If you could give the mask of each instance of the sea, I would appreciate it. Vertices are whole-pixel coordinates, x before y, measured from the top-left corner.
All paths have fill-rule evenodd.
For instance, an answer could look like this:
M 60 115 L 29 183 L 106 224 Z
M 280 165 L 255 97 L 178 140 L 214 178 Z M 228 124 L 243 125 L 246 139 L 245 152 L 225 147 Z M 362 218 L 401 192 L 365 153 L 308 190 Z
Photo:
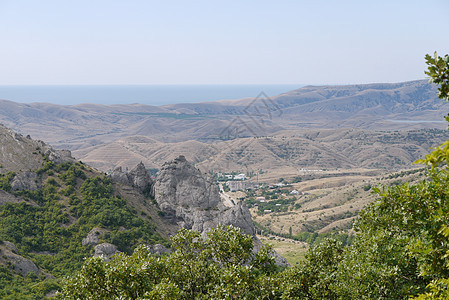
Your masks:
M 170 85 L 165 85 L 26 85 L 18 85 L 0 86 L 0 99 L 23 103 L 42 102 L 63 105 L 74 105 L 84 103 L 92 103 L 105 105 L 138 103 L 157 106 L 161 105 L 181 103 L 192 103 L 210 101 L 238 99 L 248 97 L 257 97 L 262 92 L 269 96 L 275 96 L 305 86 L 300 84 L 267 84 L 233 85 L 226 84 L 220 85 Z

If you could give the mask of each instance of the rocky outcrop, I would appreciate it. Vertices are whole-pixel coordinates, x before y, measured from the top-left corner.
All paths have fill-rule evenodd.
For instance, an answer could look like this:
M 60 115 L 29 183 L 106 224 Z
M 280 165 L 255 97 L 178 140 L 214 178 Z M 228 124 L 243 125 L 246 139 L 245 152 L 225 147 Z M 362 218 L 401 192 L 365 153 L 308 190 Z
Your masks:
M 14 244 L 8 241 L 3 241 L 3 244 L 6 248 L 7 249 L 12 252 L 16 254 L 18 253 L 18 250 Z
M 122 171 L 122 167 L 116 167 L 109 175 L 113 181 L 126 185 L 131 185 L 127 175 Z
M 160 244 L 156 244 L 154 245 L 148 245 L 147 248 L 149 252 L 149 253 L 159 255 L 163 254 L 167 254 L 171 253 L 171 250 L 167 249 L 166 247 Z
M 241 228 L 246 234 L 255 236 L 255 229 L 252 221 L 250 212 L 247 206 L 244 202 L 238 202 L 236 205 L 229 208 L 222 213 L 219 217 L 219 223 L 225 225 L 232 225 Z
M 255 235 L 255 230 L 248 207 L 244 202 L 239 202 L 235 205 L 230 207 L 225 206 L 220 196 L 219 189 L 214 180 L 208 175 L 202 173 L 186 160 L 184 156 L 180 156 L 172 161 L 164 164 L 161 169 L 154 185 L 154 196 L 160 208 L 164 213 L 166 217 L 181 227 L 198 231 L 204 235 L 211 229 L 219 225 L 230 225 L 241 228 L 244 233 L 253 236 L 255 246 L 254 251 L 258 251 L 262 244 Z M 288 265 L 288 262 L 273 250 L 273 254 L 278 265 Z
M 140 162 L 136 167 L 129 172 L 128 177 L 129 180 L 132 186 L 140 190 L 140 191 L 144 191 L 147 189 L 151 188 L 153 182 L 149 173 L 142 162 Z
M 219 224 L 232 225 L 240 228 L 247 234 L 254 235 L 255 231 L 251 219 L 250 213 L 245 203 L 241 202 L 230 208 L 225 206 L 221 200 L 218 187 L 212 178 L 208 174 L 203 174 L 196 168 L 186 160 L 184 156 L 180 156 L 172 161 L 164 164 L 158 175 L 154 188 L 155 198 L 161 210 L 170 218 L 180 226 L 189 229 L 206 232 Z
M 151 192 L 154 183 L 151 178 L 150 174 L 141 161 L 137 166 L 128 173 L 127 174 L 123 172 L 121 167 L 116 168 L 109 176 L 116 182 L 126 185 L 131 186 L 137 189 L 142 192 Z
M 38 189 L 38 183 L 37 185 L 38 180 L 37 175 L 35 172 L 25 172 L 17 174 L 11 181 L 11 186 L 12 190 L 34 190 Z
M 206 231 L 215 225 L 219 215 L 223 212 L 224 207 L 221 203 L 218 188 L 212 179 L 202 173 L 191 164 L 187 162 L 184 156 L 180 156 L 174 160 L 163 165 L 156 180 L 154 188 L 155 198 L 160 208 L 164 213 L 181 227 L 196 230 L 201 232 Z
M 82 241 L 82 245 L 86 246 L 89 245 L 96 245 L 100 242 L 99 241 L 104 234 L 104 233 L 108 231 L 108 230 L 101 228 L 96 227 L 92 229 L 88 234 Z
M 113 255 L 119 253 L 118 249 L 117 251 L 117 246 L 114 245 L 109 243 L 104 243 L 97 245 L 94 249 L 94 253 L 93 257 L 99 257 L 106 260 L 110 259 Z
M 47 156 L 48 159 L 56 164 L 58 164 L 68 162 L 73 162 L 76 160 L 71 156 L 71 151 L 67 150 L 57 150 L 55 149 L 51 146 L 40 140 L 36 141 L 41 149 L 42 147 L 44 155 Z
M 23 257 L 23 256 L 19 255 L 16 247 L 12 242 L 3 241 L 0 248 L 1 256 L 1 260 L 5 260 L 3 261 L 13 266 L 15 272 L 19 273 L 25 276 L 29 273 L 39 274 L 40 272 L 39 268 L 30 260 Z

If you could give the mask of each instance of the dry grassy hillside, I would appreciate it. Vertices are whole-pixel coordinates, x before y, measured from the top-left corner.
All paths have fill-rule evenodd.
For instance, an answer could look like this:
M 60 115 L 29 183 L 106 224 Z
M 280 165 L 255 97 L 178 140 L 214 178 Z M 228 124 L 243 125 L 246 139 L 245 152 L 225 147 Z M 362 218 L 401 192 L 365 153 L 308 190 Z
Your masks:
M 292 186 L 284 189 L 289 191 L 296 190 L 300 192 L 296 197 L 287 193 L 283 195 L 281 191 L 275 192 L 279 195 L 279 199 L 290 199 L 295 198 L 295 201 L 280 205 L 281 212 L 261 212 L 257 204 L 250 209 L 255 221 L 277 233 L 289 234 L 290 229 L 293 235 L 299 232 L 317 232 L 322 233 L 334 230 L 338 232 L 346 231 L 352 227 L 352 223 L 360 210 L 366 205 L 374 200 L 376 196 L 373 192 L 373 187 L 395 185 L 405 182 L 415 182 L 424 178 L 424 170 L 416 169 L 383 175 L 370 173 L 362 170 L 358 170 L 348 174 L 338 173 L 313 174 L 301 182 L 292 184 Z M 281 202 L 277 200 L 267 200 L 268 202 L 273 201 Z
M 225 172 L 262 172 L 261 176 L 277 176 L 281 177 L 292 176 L 300 173 L 301 169 L 324 169 L 328 170 L 361 168 L 370 169 L 397 170 L 411 167 L 412 162 L 428 153 L 429 147 L 437 145 L 449 138 L 449 134 L 443 130 L 395 131 L 372 131 L 349 129 L 342 130 L 329 129 L 323 130 L 285 131 L 275 136 L 256 138 L 240 138 L 233 140 L 208 144 L 195 141 L 189 141 L 177 143 L 164 143 L 141 136 L 125 138 L 108 144 L 75 151 L 74 155 L 79 159 L 105 172 L 117 166 L 125 168 L 131 168 L 141 161 L 149 168 L 158 168 L 164 163 L 182 154 L 204 171 L 211 170 Z

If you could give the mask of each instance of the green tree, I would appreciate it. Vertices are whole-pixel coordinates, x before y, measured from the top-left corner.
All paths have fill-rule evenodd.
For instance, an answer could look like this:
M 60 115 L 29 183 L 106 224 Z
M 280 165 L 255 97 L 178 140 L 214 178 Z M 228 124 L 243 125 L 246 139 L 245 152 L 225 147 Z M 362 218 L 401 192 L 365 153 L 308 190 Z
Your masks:
M 428 70 L 424 73 L 429 76 L 431 82 L 438 85 L 438 97 L 447 101 L 449 101 L 449 56 L 447 54 L 443 57 L 438 56 L 437 52 L 435 52 L 433 57 L 428 54 L 425 57 L 426 63 L 428 66 Z
M 272 294 L 277 287 L 268 275 L 273 271 L 274 262 L 271 256 L 272 250 L 268 247 L 263 247 L 258 254 L 252 254 L 253 242 L 252 237 L 244 234 L 237 228 L 220 226 L 209 232 L 207 238 L 202 237 L 198 232 L 184 229 L 180 229 L 177 235 L 172 238 L 172 254 L 164 256 L 151 255 L 146 246 L 141 246 L 130 256 L 123 254 L 116 255 L 109 261 L 104 261 L 98 258 L 91 258 L 86 261 L 80 272 L 73 277 L 64 280 L 62 289 L 58 295 L 58 299 L 211 299 L 234 299 L 239 298 L 256 299 Z

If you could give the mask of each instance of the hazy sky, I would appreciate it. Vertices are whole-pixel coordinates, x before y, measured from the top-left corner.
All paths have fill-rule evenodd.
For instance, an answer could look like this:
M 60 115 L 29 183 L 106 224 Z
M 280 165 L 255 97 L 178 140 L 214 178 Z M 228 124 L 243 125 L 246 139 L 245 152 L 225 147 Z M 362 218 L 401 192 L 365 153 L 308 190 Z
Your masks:
M 449 53 L 449 0 L 395 1 L 334 1 L 240 0 L 212 1 L 162 1 L 64 0 L 46 1 L 0 0 L 0 85 L 19 84 L 276 84 L 284 83 L 303 84 L 334 84 L 405 81 L 424 78 L 424 54 L 434 52 Z

